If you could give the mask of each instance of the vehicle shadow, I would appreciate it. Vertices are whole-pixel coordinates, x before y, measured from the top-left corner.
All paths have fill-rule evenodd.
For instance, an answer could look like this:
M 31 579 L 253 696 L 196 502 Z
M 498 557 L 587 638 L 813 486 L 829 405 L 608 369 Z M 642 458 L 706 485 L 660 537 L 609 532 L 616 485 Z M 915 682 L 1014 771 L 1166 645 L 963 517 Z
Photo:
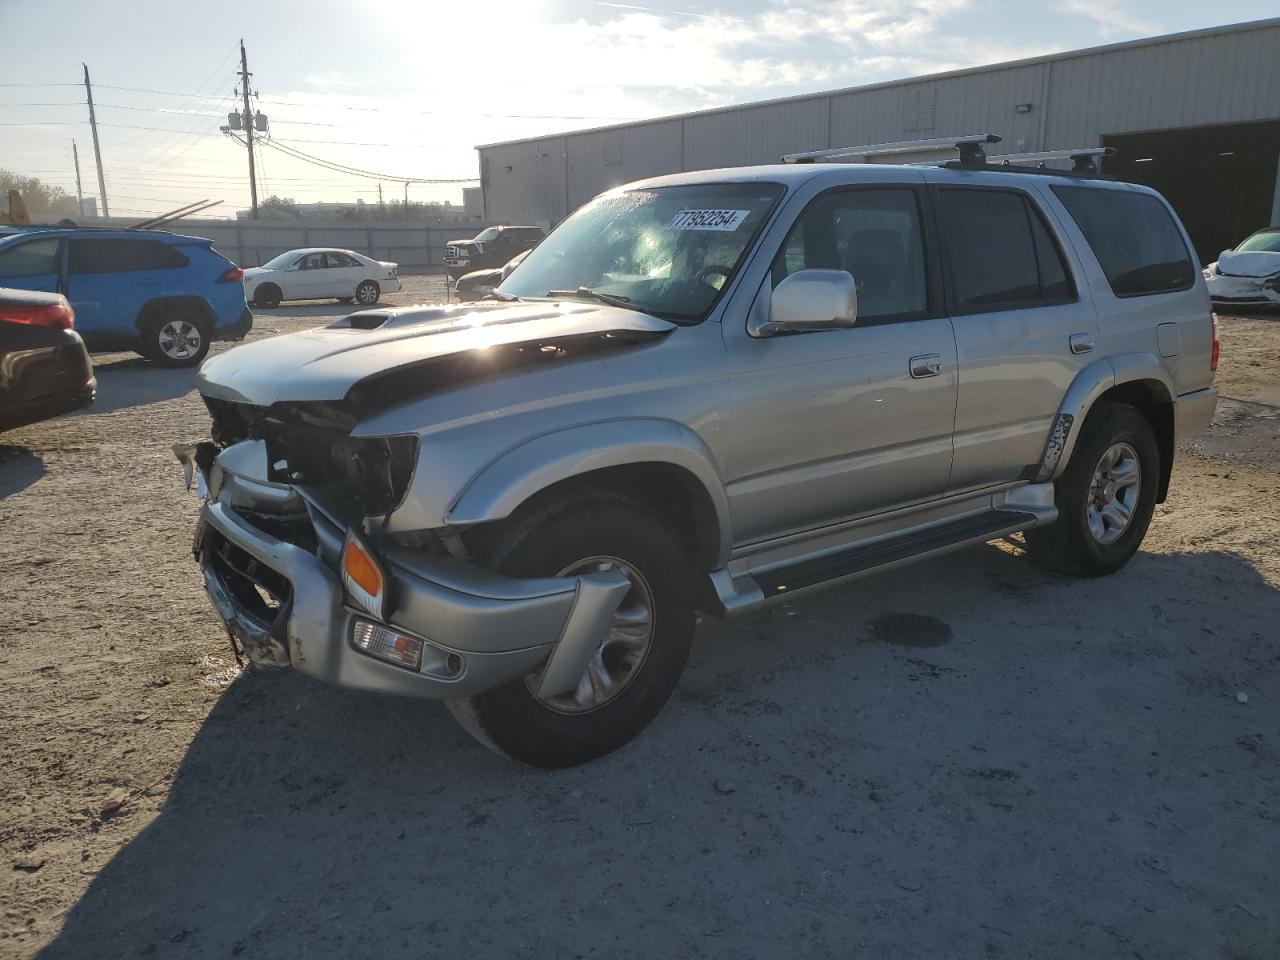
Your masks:
M 93 356 L 94 374 L 98 381 L 97 392 L 94 403 L 75 415 L 82 416 L 111 413 L 128 408 L 143 406 L 183 396 L 195 388 L 196 368 L 167 368 L 134 354 L 114 353 Z
M 1181 955 L 1211 944 L 1243 956 L 1274 931 L 1277 875 L 1266 867 L 1270 822 L 1247 811 L 1268 800 L 1256 753 L 1231 745 L 1215 722 L 1238 673 L 1266 682 L 1249 658 L 1267 656 L 1251 619 L 1276 609 L 1277 594 L 1244 559 L 1229 553 L 1141 555 L 1121 574 L 1098 581 L 1068 580 L 1040 572 L 1004 545 L 987 546 L 798 600 L 739 624 L 705 623 L 681 687 L 654 727 L 626 749 L 582 768 L 552 772 L 518 766 L 487 753 L 460 731 L 440 705 L 368 696 L 323 686 L 296 674 L 247 673 L 226 691 L 190 744 L 160 813 L 97 875 L 41 957 L 579 957 L 591 943 L 609 957 L 1002 956 L 1015 945 L 1072 945 L 1069 955 Z M 867 625 L 898 610 L 944 618 L 950 642 L 931 647 L 879 637 Z M 1233 597 L 1234 622 L 1201 628 L 1194 585 Z M 1259 707 L 1247 729 L 1275 729 L 1275 709 Z
M 25 489 L 38 481 L 47 472 L 43 459 L 27 447 L 0 443 L 0 501 Z

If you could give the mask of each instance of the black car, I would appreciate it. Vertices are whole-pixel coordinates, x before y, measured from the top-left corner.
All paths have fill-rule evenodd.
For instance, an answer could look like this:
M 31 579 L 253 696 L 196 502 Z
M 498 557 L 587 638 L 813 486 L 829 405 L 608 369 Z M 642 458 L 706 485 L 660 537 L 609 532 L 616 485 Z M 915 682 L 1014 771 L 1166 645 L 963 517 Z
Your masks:
M 464 275 L 457 280 L 454 287 L 458 300 L 464 302 L 479 300 L 490 294 L 525 258 L 530 251 L 525 250 L 514 257 L 501 267 L 474 271 Z
M 454 280 L 466 274 L 479 270 L 501 267 L 516 255 L 534 247 L 545 237 L 544 231 L 536 226 L 520 226 L 503 225 L 488 227 L 470 240 L 451 240 L 446 246 L 443 261 L 448 276 Z
M 64 414 L 91 404 L 95 398 L 96 382 L 89 357 L 81 338 L 74 330 L 74 314 L 66 298 L 59 294 L 0 288 L 0 430 L 6 430 Z

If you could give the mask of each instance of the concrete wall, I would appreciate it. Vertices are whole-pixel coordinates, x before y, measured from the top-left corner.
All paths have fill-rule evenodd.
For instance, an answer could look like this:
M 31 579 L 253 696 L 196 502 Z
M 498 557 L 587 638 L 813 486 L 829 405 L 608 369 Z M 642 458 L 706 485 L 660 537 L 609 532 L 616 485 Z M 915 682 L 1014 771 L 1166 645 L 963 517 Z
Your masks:
M 1280 18 L 1126 43 L 974 69 L 541 138 L 479 147 L 487 217 L 496 222 L 532 222 L 550 226 L 598 192 L 637 179 L 679 171 L 775 162 L 786 152 L 990 132 L 1005 138 L 991 153 L 1035 151 L 1100 145 L 1102 136 L 1165 129 L 1280 119 Z
M 193 218 L 176 221 L 162 228 L 175 233 L 211 239 L 219 252 L 241 266 L 256 266 L 287 250 L 315 246 L 351 249 L 374 258 L 398 263 L 402 271 L 427 270 L 440 267 L 445 244 L 450 240 L 472 237 L 486 225 L 482 219 L 444 224 L 433 221 L 406 221 L 402 223 L 384 220 L 366 222 L 341 220 L 273 221 L 202 220 Z M 85 219 L 82 225 L 126 227 L 137 222 L 136 218 Z

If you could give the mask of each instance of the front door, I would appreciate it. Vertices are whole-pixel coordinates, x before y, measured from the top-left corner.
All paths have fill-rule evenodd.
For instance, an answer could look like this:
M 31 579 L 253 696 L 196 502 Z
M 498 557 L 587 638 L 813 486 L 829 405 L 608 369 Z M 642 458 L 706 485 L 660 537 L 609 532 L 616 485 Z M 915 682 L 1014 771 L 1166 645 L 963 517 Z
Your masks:
M 330 274 L 325 252 L 313 252 L 301 256 L 287 272 L 285 280 L 285 298 L 290 299 L 317 299 L 329 296 Z
M 997 182 L 972 186 L 938 185 L 937 195 L 950 266 L 952 311 L 958 353 L 959 383 L 951 493 L 1015 481 L 1035 468 L 1042 458 L 1052 422 L 1067 390 L 1080 370 L 1097 357 L 1089 354 L 1097 334 L 1093 305 L 1081 298 L 1050 216 L 1032 194 Z M 988 181 L 1002 174 L 987 174 Z
M 922 187 L 896 186 L 843 188 L 821 194 L 807 206 L 776 255 L 764 286 L 772 288 L 793 272 L 808 268 L 846 269 L 854 276 L 858 292 L 858 320 L 853 328 L 762 338 L 725 330 L 730 359 L 732 426 L 728 489 L 736 539 L 741 545 L 939 497 L 948 483 L 957 385 L 956 354 L 951 322 L 944 314 L 935 257 L 924 226 Z
M 0 252 L 0 287 L 55 293 L 61 292 L 61 241 L 56 238 L 36 238 L 12 244 Z

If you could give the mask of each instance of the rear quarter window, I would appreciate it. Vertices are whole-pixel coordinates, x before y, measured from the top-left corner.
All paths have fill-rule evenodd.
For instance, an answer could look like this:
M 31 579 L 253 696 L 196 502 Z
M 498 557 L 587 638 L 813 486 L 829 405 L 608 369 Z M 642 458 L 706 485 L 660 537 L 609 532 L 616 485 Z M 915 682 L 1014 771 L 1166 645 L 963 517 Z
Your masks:
M 1196 269 L 1174 220 L 1163 203 L 1149 194 L 1117 190 L 1055 185 L 1052 189 L 1077 224 L 1100 264 L 1114 293 L 1120 297 L 1142 296 L 1185 290 L 1193 287 Z

